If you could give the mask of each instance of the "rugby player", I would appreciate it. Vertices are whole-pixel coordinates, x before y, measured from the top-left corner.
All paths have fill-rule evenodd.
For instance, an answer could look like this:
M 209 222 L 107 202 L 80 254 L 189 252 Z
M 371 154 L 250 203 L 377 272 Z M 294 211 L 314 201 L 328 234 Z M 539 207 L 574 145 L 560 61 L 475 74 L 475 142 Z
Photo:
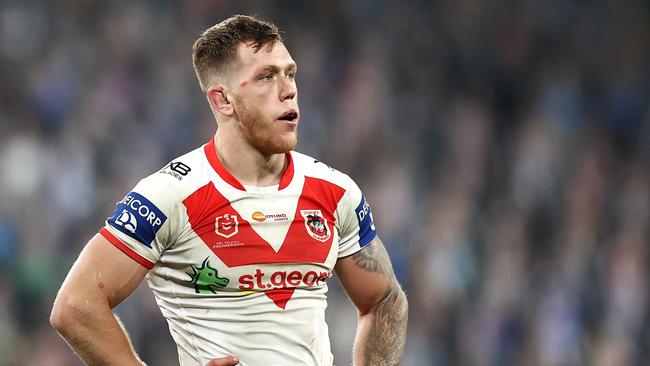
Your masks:
M 122 325 L 112 311 L 146 277 L 177 346 L 181 366 L 191 365 L 307 365 L 330 366 L 334 364 L 325 317 L 327 282 L 334 272 L 358 311 L 358 325 L 353 351 L 354 365 L 398 365 L 404 349 L 407 317 L 407 300 L 393 273 L 390 259 L 376 232 L 370 207 L 353 179 L 309 156 L 294 151 L 300 119 L 296 82 L 297 67 L 275 25 L 254 17 L 237 15 L 206 30 L 193 45 L 193 67 L 218 125 L 215 134 L 202 146 L 170 162 L 159 171 L 141 180 L 116 206 L 115 212 L 84 248 L 61 286 L 52 310 L 50 323 L 88 365 L 142 365 Z

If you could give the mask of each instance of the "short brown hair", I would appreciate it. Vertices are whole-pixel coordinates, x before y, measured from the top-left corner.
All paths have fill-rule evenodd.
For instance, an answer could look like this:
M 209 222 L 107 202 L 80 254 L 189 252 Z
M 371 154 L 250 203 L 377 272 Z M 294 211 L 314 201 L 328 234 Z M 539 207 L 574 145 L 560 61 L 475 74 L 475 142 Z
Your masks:
M 283 43 L 283 37 L 275 24 L 252 16 L 240 15 L 235 15 L 205 30 L 195 42 L 192 51 L 192 62 L 202 90 L 206 92 L 209 85 L 209 75 L 222 70 L 236 59 L 238 45 L 245 42 L 253 42 L 256 51 L 268 44 L 272 44 L 278 41 Z

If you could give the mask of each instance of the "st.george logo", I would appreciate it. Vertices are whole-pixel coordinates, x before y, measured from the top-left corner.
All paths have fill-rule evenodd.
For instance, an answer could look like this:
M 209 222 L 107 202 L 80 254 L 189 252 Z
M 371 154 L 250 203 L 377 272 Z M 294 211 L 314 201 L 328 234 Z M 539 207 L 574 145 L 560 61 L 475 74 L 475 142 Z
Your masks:
M 238 216 L 229 214 L 225 214 L 216 218 L 215 230 L 217 234 L 223 237 L 228 238 L 232 237 L 238 233 Z
M 117 219 L 115 219 L 115 223 L 135 235 L 137 228 L 137 221 L 134 215 L 125 209 L 124 209 Z
M 327 220 L 323 216 L 320 210 L 300 210 L 300 212 L 303 217 L 305 226 L 309 235 L 313 238 L 322 242 L 326 242 L 330 238 L 331 234 L 329 229 L 327 225 Z

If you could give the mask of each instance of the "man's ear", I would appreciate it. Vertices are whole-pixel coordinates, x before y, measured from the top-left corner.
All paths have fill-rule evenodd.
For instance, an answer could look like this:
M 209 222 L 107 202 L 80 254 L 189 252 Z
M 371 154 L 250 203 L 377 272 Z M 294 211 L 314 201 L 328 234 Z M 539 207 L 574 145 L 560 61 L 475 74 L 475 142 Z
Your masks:
M 228 116 L 232 116 L 234 112 L 233 106 L 229 98 L 226 89 L 220 85 L 216 85 L 209 88 L 206 93 L 208 99 L 213 108 L 220 113 Z

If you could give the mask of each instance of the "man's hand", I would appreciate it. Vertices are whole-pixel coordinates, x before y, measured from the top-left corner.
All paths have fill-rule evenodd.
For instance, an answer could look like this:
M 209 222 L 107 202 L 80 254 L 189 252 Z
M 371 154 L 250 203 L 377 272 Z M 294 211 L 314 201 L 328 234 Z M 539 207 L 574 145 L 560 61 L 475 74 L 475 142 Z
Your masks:
M 238 364 L 240 359 L 236 356 L 227 356 L 225 357 L 210 360 L 205 366 L 234 366 Z

